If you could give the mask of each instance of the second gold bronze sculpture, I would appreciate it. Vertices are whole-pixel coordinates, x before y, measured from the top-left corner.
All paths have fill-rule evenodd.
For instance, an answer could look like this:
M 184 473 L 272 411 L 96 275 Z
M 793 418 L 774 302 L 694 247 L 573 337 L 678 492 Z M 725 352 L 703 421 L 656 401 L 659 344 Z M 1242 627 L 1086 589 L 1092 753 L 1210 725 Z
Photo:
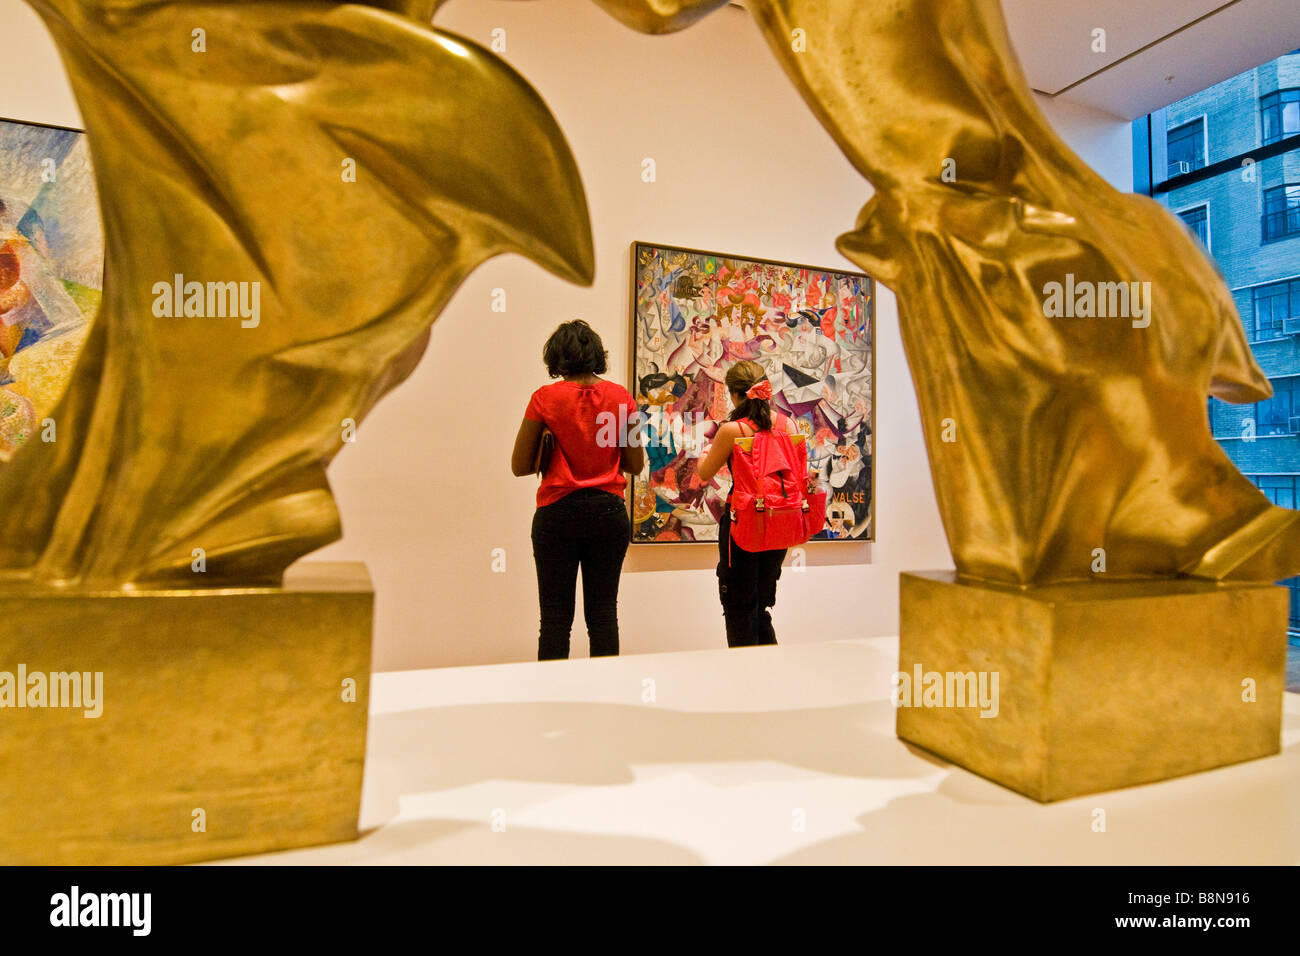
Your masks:
M 417 364 L 436 316 L 471 269 L 498 253 L 516 251 L 571 282 L 590 283 L 595 269 L 585 196 L 569 146 L 543 101 L 524 79 L 485 49 L 429 26 L 439 0 L 377 0 L 373 3 L 33 0 L 63 55 L 85 122 L 100 185 L 108 251 L 104 302 L 56 418 L 60 441 L 27 446 L 0 474 L 0 576 L 9 588 L 35 588 L 66 600 L 127 588 L 276 588 L 288 564 L 340 536 L 325 468 L 341 447 L 344 422 L 357 422 Z M 1270 395 L 1219 274 L 1176 219 L 1150 200 L 1117 192 L 1064 146 L 1037 108 L 1008 38 L 998 0 L 748 0 L 775 55 L 827 131 L 876 192 L 838 248 L 897 293 L 902 336 L 917 393 L 939 507 L 962 588 L 1029 589 L 1067 585 L 1052 601 L 1121 602 L 1163 594 L 1191 577 L 1207 583 L 1204 608 L 1254 673 L 1200 668 L 1200 680 L 1255 681 L 1269 693 L 1249 715 L 1222 713 L 1235 738 L 1206 742 L 1213 761 L 1155 761 L 1174 774 L 1277 750 L 1280 662 L 1286 612 L 1268 583 L 1300 571 L 1300 514 L 1272 506 L 1211 439 L 1205 396 L 1252 403 Z M 178 275 L 261 284 L 262 312 L 257 330 L 153 318 L 153 286 Z M 1044 288 L 1067 279 L 1150 289 L 1143 318 L 1057 319 L 1044 306 Z M 726 0 L 596 0 L 627 26 L 653 34 L 685 29 Z M 953 645 L 910 630 L 960 609 L 970 592 L 915 586 L 904 604 L 902 662 Z M 1043 800 L 977 741 L 900 723 L 900 734 Z M 1183 664 L 1168 621 L 1138 613 L 1131 639 L 1162 650 L 1141 659 L 1172 676 Z M 1084 698 L 1050 707 L 1111 708 L 1104 686 L 1087 690 L 1086 663 L 1076 682 Z M 1240 582 L 1232 601 L 1252 601 L 1249 615 L 1225 616 L 1213 582 Z M 342 678 L 370 634 L 364 628 L 325 679 Z M 1162 733 L 1136 708 L 1126 731 L 1153 741 Z M 364 752 L 364 699 L 346 746 Z M 1041 655 L 1055 653 L 1050 628 L 1026 636 Z M 1216 687 L 1205 706 L 1231 709 L 1233 696 Z M 116 857 L 141 859 L 140 843 L 123 842 Z M 366 172 L 339 189 L 342 163 Z M 1138 781 L 1138 776 L 1100 774 L 1107 787 Z M 192 52 L 196 27 L 207 37 L 203 55 Z

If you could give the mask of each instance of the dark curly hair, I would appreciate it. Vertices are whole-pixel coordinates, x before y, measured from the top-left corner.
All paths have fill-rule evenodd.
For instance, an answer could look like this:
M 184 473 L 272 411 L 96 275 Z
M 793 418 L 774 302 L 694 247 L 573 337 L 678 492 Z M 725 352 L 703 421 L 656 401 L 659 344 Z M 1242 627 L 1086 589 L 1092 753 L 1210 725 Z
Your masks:
M 558 326 L 545 343 L 542 352 L 543 361 L 551 378 L 592 374 L 599 375 L 607 372 L 607 353 L 598 334 L 584 320 L 576 319 Z

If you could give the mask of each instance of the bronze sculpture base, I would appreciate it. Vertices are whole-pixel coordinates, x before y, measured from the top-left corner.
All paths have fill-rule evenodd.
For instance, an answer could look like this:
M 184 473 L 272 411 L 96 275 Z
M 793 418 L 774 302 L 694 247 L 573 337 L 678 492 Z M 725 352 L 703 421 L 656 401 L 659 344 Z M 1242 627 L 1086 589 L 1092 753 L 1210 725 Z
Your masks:
M 958 580 L 952 571 L 902 574 L 899 676 L 895 676 L 898 737 L 1005 786 L 1044 802 L 1160 780 L 1279 753 L 1285 665 L 1286 589 L 1272 585 L 1222 584 L 1193 580 L 1082 583 L 1024 590 Z
M 42 589 L 6 589 L 0 636 L 0 781 L 0 864 L 170 864 L 355 839 L 365 754 L 373 594 L 362 564 L 309 563 L 290 569 L 283 587 L 85 593 Z M 28 688 L 21 707 L 16 699 L 20 672 Z M 95 673 L 102 674 L 101 693 L 95 694 Z

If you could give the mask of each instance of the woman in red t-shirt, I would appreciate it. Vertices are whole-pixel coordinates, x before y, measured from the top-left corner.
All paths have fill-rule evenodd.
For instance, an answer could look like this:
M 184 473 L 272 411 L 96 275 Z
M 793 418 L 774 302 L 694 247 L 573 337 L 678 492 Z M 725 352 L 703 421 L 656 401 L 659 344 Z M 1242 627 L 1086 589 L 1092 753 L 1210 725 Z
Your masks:
M 537 493 L 537 507 L 532 526 L 533 551 L 537 570 L 540 610 L 539 660 L 567 659 L 575 605 L 576 578 L 580 567 L 583 576 L 584 610 L 592 657 L 618 655 L 617 595 L 621 568 L 630 541 L 630 522 L 624 502 L 625 471 L 638 475 L 644 464 L 644 453 L 636 440 L 638 412 L 633 396 L 623 387 L 597 377 L 607 370 L 607 354 L 598 335 L 581 319 L 560 324 L 543 347 L 543 360 L 551 377 L 562 380 L 534 391 L 517 435 L 512 456 L 512 472 L 517 476 L 532 475 L 544 429 L 554 435 L 554 448 Z

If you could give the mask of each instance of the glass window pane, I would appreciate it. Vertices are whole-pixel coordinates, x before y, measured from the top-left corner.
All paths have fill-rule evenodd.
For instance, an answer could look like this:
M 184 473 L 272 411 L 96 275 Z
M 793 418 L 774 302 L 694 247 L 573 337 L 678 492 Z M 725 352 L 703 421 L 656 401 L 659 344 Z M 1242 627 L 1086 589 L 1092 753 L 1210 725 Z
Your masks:
M 1289 136 L 1300 134 L 1300 90 L 1288 89 L 1266 95 L 1260 99 L 1260 105 L 1264 143 L 1269 144 Z
M 1202 244 L 1208 247 L 1209 243 L 1208 227 L 1208 206 L 1202 206 L 1181 212 L 1178 214 L 1191 231 L 1195 234 Z
M 1268 243 L 1283 240 L 1295 235 L 1300 235 L 1300 185 L 1286 184 L 1263 191 L 1263 216 L 1262 220 L 1263 242 Z
M 1169 168 L 1168 172 L 1171 177 L 1202 168 L 1204 164 L 1204 119 L 1198 119 L 1168 132 L 1167 141 L 1167 149 Z
M 1201 228 L 1203 210 L 1212 206 L 1215 226 L 1211 252 L 1243 309 L 1242 323 L 1253 343 L 1273 340 L 1270 344 L 1255 346 L 1259 360 L 1270 376 L 1274 391 L 1272 399 L 1242 408 L 1210 402 L 1215 435 L 1228 457 L 1258 485 L 1271 502 L 1290 509 L 1300 505 L 1297 472 L 1300 465 L 1300 395 L 1300 148 L 1260 159 L 1256 154 L 1261 130 L 1269 144 L 1300 134 L 1300 68 L 1299 50 L 1178 101 L 1144 121 L 1158 152 L 1161 131 L 1167 139 L 1169 166 L 1164 182 L 1154 184 L 1152 195 L 1196 232 Z M 1214 155 L 1226 172 L 1184 183 L 1173 177 L 1205 166 L 1210 124 L 1217 144 L 1228 153 L 1234 143 L 1239 155 Z M 1300 633 L 1300 579 L 1286 581 L 1292 588 L 1292 629 Z M 1256 177 L 1247 182 L 1237 171 L 1247 156 L 1256 160 Z M 1242 415 L 1255 426 L 1258 442 L 1243 441 Z M 1152 174 L 1159 177 L 1163 170 L 1152 164 Z M 1296 342 L 1276 342 L 1295 335 Z

